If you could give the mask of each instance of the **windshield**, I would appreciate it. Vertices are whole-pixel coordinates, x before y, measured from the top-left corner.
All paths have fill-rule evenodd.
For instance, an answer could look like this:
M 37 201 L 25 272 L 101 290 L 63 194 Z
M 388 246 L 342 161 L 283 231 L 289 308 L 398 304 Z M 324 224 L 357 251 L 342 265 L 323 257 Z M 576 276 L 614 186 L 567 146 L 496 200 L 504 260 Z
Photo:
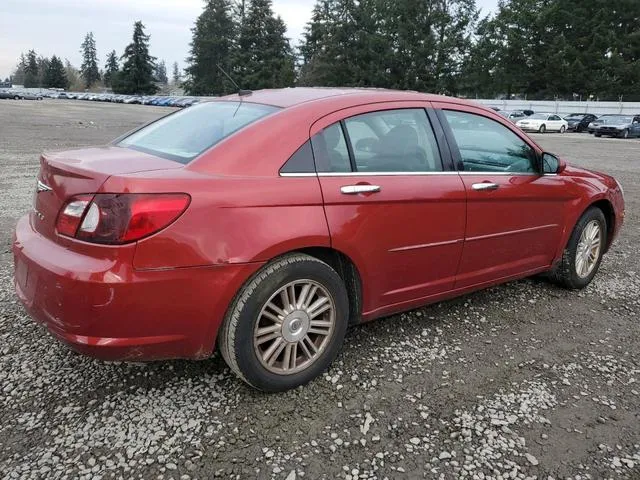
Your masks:
M 118 146 L 129 148 L 158 156 L 164 158 L 186 164 L 211 147 L 240 129 L 278 110 L 277 107 L 257 104 L 233 102 L 206 102 L 185 109 L 161 119 L 135 132 L 119 142 Z
M 547 120 L 548 116 L 548 114 L 534 114 L 528 117 L 530 119 L 534 119 Z
M 632 123 L 632 118 L 630 117 L 618 116 L 608 116 L 600 119 L 602 123 L 607 124 L 628 124 Z

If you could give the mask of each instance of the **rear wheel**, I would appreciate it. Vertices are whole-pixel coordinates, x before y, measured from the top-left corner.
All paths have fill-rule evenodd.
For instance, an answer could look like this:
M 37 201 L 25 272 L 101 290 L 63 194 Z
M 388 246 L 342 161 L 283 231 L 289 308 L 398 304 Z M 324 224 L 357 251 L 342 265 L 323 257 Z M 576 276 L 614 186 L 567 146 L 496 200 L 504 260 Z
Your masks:
M 551 281 L 569 289 L 581 289 L 587 286 L 596 274 L 600 265 L 606 244 L 607 228 L 606 220 L 603 213 L 599 208 L 592 207 L 584 213 L 575 226 L 560 262 L 549 275 Z
M 595 137 L 601 137 L 601 133 L 595 132 Z
M 14 100 L 19 100 L 20 98 L 20 97 L 16 95 L 16 96 L 13 97 Z
M 349 307 L 346 289 L 342 280 L 335 270 L 325 263 L 313 257 L 302 254 L 290 254 L 277 259 L 263 267 L 240 291 L 230 306 L 219 335 L 219 345 L 222 356 L 230 367 L 239 377 L 252 386 L 263 391 L 274 392 L 288 390 L 305 384 L 321 374 L 336 357 L 341 347 L 348 326 Z
M 543 125 L 541 125 L 538 131 L 540 132 L 538 133 L 545 133 L 546 131 L 546 127 L 543 123 Z

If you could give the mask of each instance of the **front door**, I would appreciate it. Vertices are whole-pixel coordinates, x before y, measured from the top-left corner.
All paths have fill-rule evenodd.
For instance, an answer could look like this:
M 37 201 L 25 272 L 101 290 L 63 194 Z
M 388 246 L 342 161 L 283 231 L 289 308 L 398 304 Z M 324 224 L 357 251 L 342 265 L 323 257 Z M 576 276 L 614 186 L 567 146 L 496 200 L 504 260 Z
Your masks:
M 517 130 L 489 117 L 483 110 L 464 106 L 442 104 L 439 115 L 449 136 L 452 152 L 467 193 L 467 218 L 464 248 L 455 288 L 476 286 L 515 276 L 550 265 L 557 251 L 561 237 L 564 213 L 563 203 L 569 200 L 569 195 L 555 177 L 540 175 L 537 158 L 539 154 Z
M 443 166 L 439 145 L 425 109 L 426 104 L 409 105 L 403 102 L 395 104 L 377 105 L 378 111 L 370 112 L 370 106 L 343 111 L 322 120 L 312 128 L 312 143 L 333 247 L 350 257 L 358 266 L 363 282 L 363 317 L 368 318 L 408 306 L 413 302 L 453 289 L 463 243 L 466 213 L 465 188 L 458 174 Z

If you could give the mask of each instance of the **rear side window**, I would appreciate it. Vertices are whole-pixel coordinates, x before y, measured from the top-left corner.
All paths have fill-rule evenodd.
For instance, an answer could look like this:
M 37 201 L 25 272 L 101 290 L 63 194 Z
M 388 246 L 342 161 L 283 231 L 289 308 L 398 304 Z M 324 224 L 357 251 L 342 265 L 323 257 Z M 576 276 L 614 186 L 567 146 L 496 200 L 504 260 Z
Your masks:
M 425 172 L 442 171 L 442 166 L 436 141 L 426 113 L 423 109 L 408 109 L 376 112 L 356 116 L 345 120 L 345 125 L 352 146 L 355 163 L 358 172 Z
M 242 102 L 206 102 L 185 109 L 161 119 L 135 132 L 119 142 L 118 146 L 129 148 L 186 164 L 211 147 L 240 129 L 278 110 L 278 107 Z
M 313 153 L 315 157 L 316 167 L 318 172 L 351 172 L 351 168 L 349 152 L 344 134 L 340 123 L 336 123 L 323 130 L 312 138 Z
M 443 170 L 436 139 L 424 109 L 404 109 L 373 112 L 352 117 L 332 125 L 321 132 L 312 139 L 313 149 L 318 172 L 348 172 L 355 171 L 363 173 L 408 172 L 431 172 Z

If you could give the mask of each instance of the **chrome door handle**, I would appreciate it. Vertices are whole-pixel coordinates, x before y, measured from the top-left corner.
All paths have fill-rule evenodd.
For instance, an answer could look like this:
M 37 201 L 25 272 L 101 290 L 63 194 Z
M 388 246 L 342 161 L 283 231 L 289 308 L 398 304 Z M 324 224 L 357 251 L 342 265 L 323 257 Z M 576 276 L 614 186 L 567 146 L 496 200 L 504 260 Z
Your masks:
M 495 183 L 490 183 L 487 182 L 483 183 L 476 183 L 472 185 L 472 189 L 478 191 L 493 191 L 498 189 L 499 185 Z
M 380 192 L 381 187 L 376 185 L 349 185 L 347 186 L 342 186 L 340 190 L 342 194 L 352 195 L 356 194 L 367 193 L 373 193 Z

